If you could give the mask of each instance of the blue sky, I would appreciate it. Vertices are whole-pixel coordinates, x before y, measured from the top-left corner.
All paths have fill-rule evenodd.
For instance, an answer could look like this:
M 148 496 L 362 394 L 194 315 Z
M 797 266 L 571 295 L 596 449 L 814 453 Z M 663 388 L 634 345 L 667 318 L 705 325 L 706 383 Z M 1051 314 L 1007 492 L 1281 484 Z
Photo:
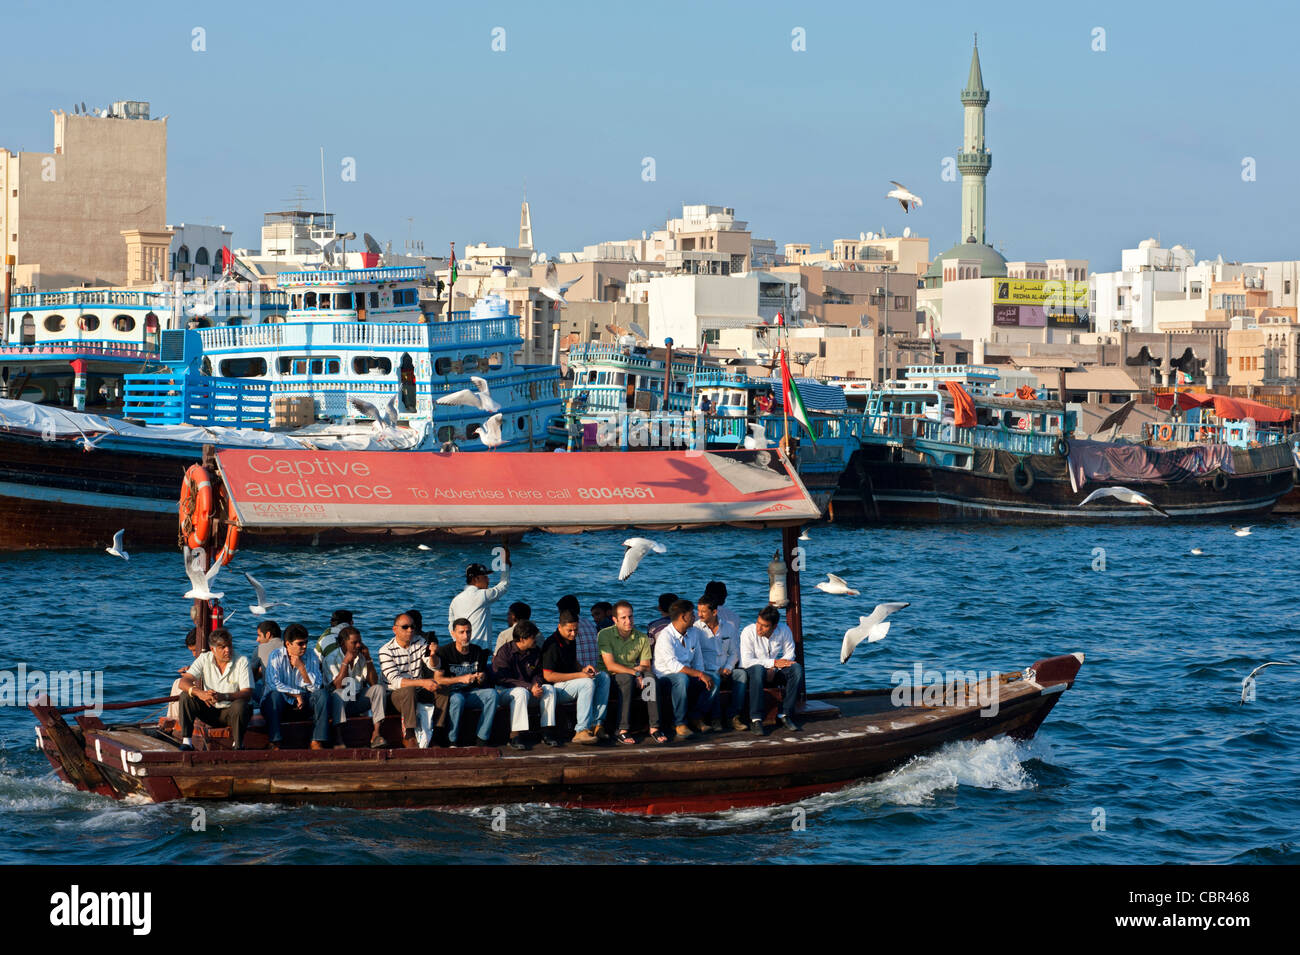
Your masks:
M 538 247 L 554 252 L 653 230 L 688 201 L 732 205 L 758 236 L 823 245 L 836 237 L 909 226 L 939 253 L 958 239 L 960 185 L 940 180 L 943 158 L 958 152 L 972 32 L 978 31 L 985 84 L 989 89 L 988 237 L 1011 259 L 1086 257 L 1093 269 L 1118 268 L 1119 252 L 1151 234 L 1195 249 L 1198 257 L 1252 260 L 1299 258 L 1300 193 L 1295 186 L 1300 130 L 1286 104 L 1300 77 L 1293 46 L 1300 15 L 1283 4 L 930 3 L 914 6 L 767 3 L 404 3 L 41 4 L 10 1 L 4 13 L 7 89 L 0 106 L 0 146 L 41 152 L 51 148 L 51 108 L 141 98 L 169 119 L 168 221 L 225 223 L 241 246 L 257 246 L 262 211 L 288 207 L 298 185 L 319 205 L 321 145 L 325 148 L 327 202 L 344 228 L 402 245 L 409 232 L 433 252 L 474 242 L 513 243 L 525 179 Z M 926 200 L 909 217 L 883 193 L 898 179 Z M 356 182 L 340 178 L 346 157 L 356 160 Z M 655 181 L 642 180 L 643 157 L 655 158 Z M 805 30 L 806 51 L 792 51 L 792 30 Z M 491 50 L 495 27 L 505 29 L 505 52 Z M 1242 181 L 1245 158 L 1254 158 L 1255 181 Z M 1105 30 L 1105 52 L 1091 49 L 1097 27 Z M 192 50 L 195 27 L 204 29 L 205 51 Z

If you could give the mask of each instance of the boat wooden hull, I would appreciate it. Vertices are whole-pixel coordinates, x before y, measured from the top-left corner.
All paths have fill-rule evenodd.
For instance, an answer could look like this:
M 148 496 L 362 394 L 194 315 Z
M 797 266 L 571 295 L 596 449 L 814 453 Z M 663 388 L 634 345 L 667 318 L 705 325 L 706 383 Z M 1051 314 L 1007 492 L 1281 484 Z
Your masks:
M 1002 524 L 1123 523 L 1165 521 L 1165 517 L 1146 508 L 1114 502 L 1077 506 L 1086 493 L 1074 491 L 1068 479 L 1038 477 L 1026 491 L 1015 488 L 1008 475 L 897 460 L 895 450 L 885 447 L 863 447 L 850 464 L 835 503 L 837 515 L 882 522 L 929 523 L 993 522 Z M 1293 468 L 1288 465 L 1244 474 L 1225 475 L 1228 485 L 1216 491 L 1210 478 L 1173 483 L 1131 483 L 1124 485 L 1149 497 L 1175 520 L 1244 520 L 1266 516 L 1278 500 L 1294 488 Z
M 156 802 L 178 799 L 385 806 L 461 807 L 521 803 L 538 803 L 651 814 L 719 811 L 740 807 L 788 803 L 877 776 L 945 743 L 997 737 L 1030 738 L 1078 673 L 1083 654 L 1041 659 L 1028 673 L 1005 674 L 997 681 L 997 707 L 988 707 L 990 687 L 980 699 L 950 697 L 937 705 L 893 706 L 890 691 L 861 691 L 813 696 L 832 717 L 808 722 L 799 734 L 779 730 L 761 738 L 748 733 L 726 733 L 679 745 L 593 748 L 576 746 L 521 753 L 489 747 L 459 749 L 179 751 L 173 741 L 140 726 L 112 728 L 87 720 L 80 761 L 67 735 L 74 734 L 51 709 L 35 706 L 41 747 L 62 776 L 74 784 L 118 797 L 137 795 Z

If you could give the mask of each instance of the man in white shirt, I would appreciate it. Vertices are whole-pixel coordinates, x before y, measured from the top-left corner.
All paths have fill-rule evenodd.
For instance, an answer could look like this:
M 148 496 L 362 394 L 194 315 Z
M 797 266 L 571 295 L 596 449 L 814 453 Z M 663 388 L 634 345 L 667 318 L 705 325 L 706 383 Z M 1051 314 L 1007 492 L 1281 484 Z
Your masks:
M 707 592 L 697 603 L 698 618 L 694 626 L 704 658 L 705 670 L 717 676 L 719 690 L 710 713 L 711 729 L 717 733 L 724 730 L 721 708 L 721 690 L 730 689 L 730 704 L 727 716 L 732 728 L 743 731 L 749 727 L 741 715 L 747 707 L 747 672 L 739 667 L 739 633 L 736 627 L 723 620 L 713 597 Z
M 233 749 L 242 749 L 244 733 L 251 718 L 253 681 L 248 659 L 242 655 L 234 656 L 231 636 L 226 629 L 216 629 L 208 639 L 210 649 L 199 655 L 180 681 L 179 717 L 182 737 L 181 750 L 193 750 L 192 733 L 195 720 L 199 719 L 213 727 L 224 725 L 230 729 Z
M 717 678 L 706 671 L 697 631 L 693 628 L 694 611 L 689 601 L 677 600 L 667 609 L 670 622 L 659 631 L 653 650 L 653 666 L 659 696 L 670 698 L 677 739 L 687 739 L 704 730 L 700 717 L 711 711 L 718 689 Z M 687 721 L 688 706 L 693 696 L 695 704 L 690 707 L 691 719 Z
M 323 660 L 323 676 L 330 691 L 331 722 L 334 728 L 335 748 L 347 748 L 343 736 L 343 725 L 348 716 L 370 714 L 373 725 L 372 737 L 369 744 L 371 748 L 381 748 L 386 744 L 379 729 L 385 715 L 385 689 L 378 676 L 369 651 L 355 627 L 345 626 L 338 634 L 338 647 Z
M 448 614 L 448 633 L 452 631 L 456 619 L 468 619 L 471 625 L 471 642 L 489 651 L 493 650 L 496 633 L 492 623 L 491 604 L 501 597 L 508 588 L 510 571 L 509 556 L 499 582 L 495 587 L 491 587 L 489 569 L 481 564 L 473 563 L 466 569 L 466 587 L 450 602 Z
M 756 623 L 748 626 L 742 631 L 740 641 L 740 666 L 746 673 L 750 710 L 750 729 L 757 735 L 763 735 L 764 697 L 764 686 L 782 685 L 784 691 L 778 722 L 788 730 L 797 731 L 801 728 L 793 721 L 792 715 L 803 685 L 803 668 L 795 659 L 795 647 L 792 633 L 788 625 L 780 622 L 780 612 L 770 605 L 760 611 Z

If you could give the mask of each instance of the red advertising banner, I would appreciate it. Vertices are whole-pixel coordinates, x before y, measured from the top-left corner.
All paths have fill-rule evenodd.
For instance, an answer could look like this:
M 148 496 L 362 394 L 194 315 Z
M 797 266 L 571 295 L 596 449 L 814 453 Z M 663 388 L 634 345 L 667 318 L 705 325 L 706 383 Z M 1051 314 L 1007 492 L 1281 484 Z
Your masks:
M 306 527 L 440 529 L 671 525 L 697 525 L 719 523 L 791 523 L 817 519 L 820 513 L 786 459 L 775 450 L 722 454 L 689 452 L 527 453 L 324 452 L 260 449 L 220 451 L 216 460 L 240 526 L 247 530 Z

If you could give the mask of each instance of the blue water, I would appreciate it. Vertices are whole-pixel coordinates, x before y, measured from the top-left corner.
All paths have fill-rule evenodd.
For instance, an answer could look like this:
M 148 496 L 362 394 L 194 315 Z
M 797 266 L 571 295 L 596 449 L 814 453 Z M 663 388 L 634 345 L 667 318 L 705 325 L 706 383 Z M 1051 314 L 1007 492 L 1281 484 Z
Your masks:
M 206 832 L 192 831 L 192 805 L 128 805 L 76 792 L 55 779 L 34 746 L 33 719 L 25 709 L 0 706 L 0 862 L 121 863 L 186 860 L 212 862 L 653 862 L 657 861 L 910 862 L 1300 862 L 1300 759 L 1300 667 L 1263 670 L 1254 702 L 1240 706 L 1241 679 L 1259 662 L 1300 659 L 1293 561 L 1296 524 L 1274 519 L 1240 540 L 1225 526 L 1043 528 L 811 528 L 804 603 L 811 690 L 886 685 L 896 669 L 1019 669 L 1044 656 L 1082 650 L 1088 656 L 1074 689 L 1066 693 L 1034 740 L 956 744 L 917 759 L 886 777 L 790 806 L 695 817 L 643 818 L 531 805 L 505 807 L 505 831 L 493 830 L 494 811 L 371 810 L 236 804 L 208 807 Z M 106 554 L 0 555 L 0 669 L 102 669 L 109 701 L 164 695 L 186 654 L 187 583 L 177 554 L 136 554 L 128 565 Z M 372 648 L 386 640 L 393 612 L 415 605 L 443 633 L 447 600 L 460 588 L 466 562 L 488 559 L 488 544 L 422 550 L 360 547 L 259 551 L 249 546 L 218 579 L 241 648 L 253 645 L 246 569 L 291 606 L 278 620 L 302 620 L 319 633 L 334 606 L 349 606 Z M 647 623 L 660 590 L 695 598 L 710 577 L 728 581 L 731 607 L 748 620 L 767 597 L 766 565 L 777 545 L 776 532 L 719 529 L 660 536 L 669 553 L 650 556 L 624 585 L 615 580 L 625 533 L 530 537 L 515 549 L 510 599 L 526 600 L 549 631 L 555 598 L 570 590 L 590 602 L 629 596 Z M 842 632 L 879 600 L 911 600 L 884 641 L 860 648 L 847 665 L 837 663 Z M 810 588 L 828 570 L 861 589 L 861 597 L 830 597 Z

